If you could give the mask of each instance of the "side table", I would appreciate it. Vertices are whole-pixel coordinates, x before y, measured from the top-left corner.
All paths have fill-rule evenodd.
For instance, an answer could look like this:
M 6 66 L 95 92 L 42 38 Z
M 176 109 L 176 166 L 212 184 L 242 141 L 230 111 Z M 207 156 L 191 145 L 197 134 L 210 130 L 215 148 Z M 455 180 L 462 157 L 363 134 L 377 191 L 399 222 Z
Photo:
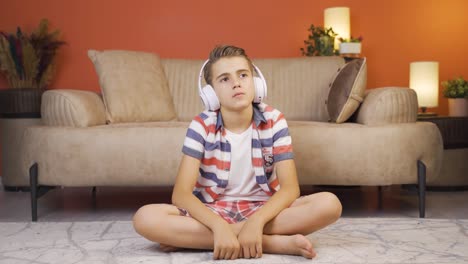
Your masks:
M 27 127 L 41 124 L 40 107 L 41 109 L 41 98 L 44 90 L 35 88 L 10 88 L 10 89 L 0 89 L 0 134 L 1 156 L 1 169 L 0 173 L 3 187 L 7 191 L 29 190 L 29 179 L 28 175 L 22 175 L 20 169 L 21 147 L 24 132 Z
M 1 158 L 1 176 L 2 184 L 5 190 L 8 191 L 29 190 L 29 179 L 28 175 L 22 175 L 21 172 L 20 162 L 21 154 L 20 152 L 21 148 L 23 134 L 26 128 L 30 126 L 41 125 L 41 121 L 40 114 L 0 114 L 0 132 Z
M 468 189 L 468 117 L 433 116 L 424 117 L 424 116 L 418 117 L 418 121 L 425 122 L 431 122 L 437 125 L 441 133 L 444 146 L 444 152 L 442 166 L 439 177 L 432 181 L 427 183 L 428 187 L 432 187 L 435 191 L 438 187 L 455 187 L 459 189 Z

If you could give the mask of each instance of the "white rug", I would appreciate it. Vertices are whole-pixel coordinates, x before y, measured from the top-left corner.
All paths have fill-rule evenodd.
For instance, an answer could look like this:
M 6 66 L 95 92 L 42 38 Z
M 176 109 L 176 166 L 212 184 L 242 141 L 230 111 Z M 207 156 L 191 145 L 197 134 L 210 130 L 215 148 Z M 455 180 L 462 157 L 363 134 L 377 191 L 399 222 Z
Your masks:
M 254 260 L 240 259 L 232 261 L 213 261 L 211 252 L 186 251 L 173 253 L 165 253 L 159 250 L 157 245 L 140 237 L 134 232 L 131 222 L 126 221 L 108 222 L 4 223 L 0 223 L 0 264 L 21 263 L 87 263 L 91 264 L 106 263 L 172 263 L 176 264 L 193 263 L 269 263 L 435 263 L 468 263 L 468 220 L 443 220 L 407 218 L 344 218 L 327 228 L 308 236 L 313 243 L 318 256 L 312 260 L 294 256 L 264 254 L 263 258 Z

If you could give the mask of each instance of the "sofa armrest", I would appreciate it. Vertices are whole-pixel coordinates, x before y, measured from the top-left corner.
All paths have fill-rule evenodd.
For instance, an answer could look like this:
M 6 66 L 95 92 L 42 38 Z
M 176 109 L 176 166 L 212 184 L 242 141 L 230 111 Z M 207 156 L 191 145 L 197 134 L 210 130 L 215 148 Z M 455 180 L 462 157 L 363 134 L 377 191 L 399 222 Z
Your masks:
M 363 101 L 356 114 L 356 122 L 365 125 L 378 125 L 400 123 L 409 123 L 416 122 L 417 118 L 418 106 L 417 96 L 414 90 L 406 88 L 394 87 L 386 87 L 384 88 L 379 88 L 367 90 Z
M 49 90 L 44 93 L 42 97 L 41 113 L 43 124 L 49 126 L 61 126 L 84 127 L 99 125 L 104 125 L 106 122 L 106 117 L 104 103 L 100 96 L 95 92 L 79 90 L 60 90 Z

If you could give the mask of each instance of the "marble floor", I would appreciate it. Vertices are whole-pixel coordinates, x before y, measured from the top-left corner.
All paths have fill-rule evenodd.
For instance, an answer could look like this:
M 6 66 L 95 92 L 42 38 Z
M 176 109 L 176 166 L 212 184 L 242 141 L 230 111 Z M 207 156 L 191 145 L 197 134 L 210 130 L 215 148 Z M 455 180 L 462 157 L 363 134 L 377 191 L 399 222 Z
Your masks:
M 0 263 L 31 264 L 57 263 L 64 264 L 72 263 L 89 264 L 138 263 L 142 264 L 167 263 L 173 264 L 190 263 L 221 263 L 225 264 L 238 263 L 275 264 L 308 263 L 337 264 L 361 263 L 372 264 L 395 263 L 468 263 L 468 220 L 401 218 L 342 218 L 333 224 L 308 236 L 318 256 L 311 260 L 298 256 L 271 254 L 264 253 L 261 259 L 241 259 L 225 261 L 213 261 L 213 252 L 188 250 L 170 253 L 162 252 L 157 245 L 136 234 L 130 221 L 72 222 L 42 222 L 36 223 L 0 222 L 0 258 Z
M 91 188 L 57 188 L 50 191 L 38 200 L 38 212 L 39 222 L 54 221 L 64 222 L 83 221 L 127 221 L 131 219 L 134 212 L 143 205 L 151 203 L 170 203 L 171 188 L 162 187 L 152 188 L 130 187 L 126 188 L 120 187 L 98 187 L 95 199 L 92 198 Z M 384 187 L 379 195 L 378 187 L 316 187 L 304 186 L 300 188 L 303 195 L 321 191 L 329 191 L 335 193 L 343 204 L 343 217 L 377 217 L 390 218 L 403 217 L 418 218 L 418 200 L 416 191 L 410 188 L 406 188 L 397 185 Z M 435 219 L 468 219 L 468 191 L 428 191 L 426 195 L 426 218 Z M 30 205 L 30 192 L 5 192 L 0 184 L 0 222 L 22 222 L 31 220 Z
M 312 242 L 318 256 L 311 261 L 297 256 L 264 254 L 261 259 L 225 261 L 213 261 L 212 251 L 184 251 L 167 254 L 161 251 L 157 245 L 136 234 L 130 221 L 134 213 L 140 206 L 150 203 L 170 203 L 171 188 L 145 188 L 99 187 L 94 199 L 90 188 L 55 188 L 39 199 L 38 207 L 39 223 L 30 223 L 30 194 L 26 192 L 5 192 L 0 185 L 0 264 L 47 263 L 79 263 L 83 264 L 126 263 L 273 263 L 363 263 L 372 264 L 395 263 L 468 263 L 468 191 L 428 191 L 426 199 L 426 219 L 418 219 L 418 202 L 416 190 L 411 188 L 396 186 L 382 187 L 380 194 L 377 187 L 301 187 L 302 195 L 323 191 L 329 191 L 335 193 L 343 204 L 343 216 L 338 222 L 306 237 Z

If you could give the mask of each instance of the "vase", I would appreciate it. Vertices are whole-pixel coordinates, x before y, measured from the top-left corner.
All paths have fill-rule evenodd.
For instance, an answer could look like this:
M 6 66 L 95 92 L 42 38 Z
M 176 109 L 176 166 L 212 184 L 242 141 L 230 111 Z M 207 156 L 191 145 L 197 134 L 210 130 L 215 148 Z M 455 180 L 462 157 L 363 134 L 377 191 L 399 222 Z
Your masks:
M 20 115 L 35 116 L 40 115 L 41 103 L 41 99 L 44 89 L 30 88 L 12 88 L 8 89 L 0 90 L 0 115 Z
M 449 116 L 468 116 L 468 99 L 462 98 L 450 98 L 448 99 L 449 105 Z
M 361 52 L 361 43 L 357 42 L 341 42 L 339 46 L 339 50 L 340 54 L 360 54 Z

